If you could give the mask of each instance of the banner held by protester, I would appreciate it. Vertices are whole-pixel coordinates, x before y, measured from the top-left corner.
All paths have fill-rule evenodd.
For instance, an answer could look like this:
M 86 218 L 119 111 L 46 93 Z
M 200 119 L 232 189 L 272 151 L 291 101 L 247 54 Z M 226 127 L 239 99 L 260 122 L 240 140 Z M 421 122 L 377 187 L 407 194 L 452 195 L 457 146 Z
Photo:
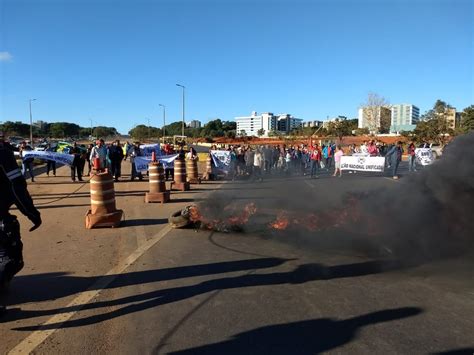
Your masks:
M 385 165 L 385 157 L 377 157 L 358 155 L 360 156 L 341 156 L 341 170 L 363 171 L 372 172 L 383 172 Z
M 148 166 L 152 161 L 151 156 L 139 156 L 134 158 L 134 162 L 135 164 L 136 170 L 141 172 L 148 171 Z M 173 155 L 167 155 L 157 156 L 156 158 L 159 162 L 163 164 L 163 168 L 165 169 L 174 168 L 174 160 L 178 157 L 178 153 Z
M 22 151 L 23 160 L 28 159 L 36 159 L 54 161 L 54 162 L 71 166 L 73 164 L 74 156 L 69 154 L 60 153 L 47 151 L 36 151 L 33 150 L 29 151 Z
M 434 160 L 433 154 L 431 148 L 417 148 L 415 149 L 416 163 L 421 165 L 423 166 L 430 165 L 434 162 Z
M 231 159 L 230 155 L 230 151 L 212 150 L 210 152 L 215 167 L 218 174 L 223 174 L 227 175 L 229 173 L 230 169 Z

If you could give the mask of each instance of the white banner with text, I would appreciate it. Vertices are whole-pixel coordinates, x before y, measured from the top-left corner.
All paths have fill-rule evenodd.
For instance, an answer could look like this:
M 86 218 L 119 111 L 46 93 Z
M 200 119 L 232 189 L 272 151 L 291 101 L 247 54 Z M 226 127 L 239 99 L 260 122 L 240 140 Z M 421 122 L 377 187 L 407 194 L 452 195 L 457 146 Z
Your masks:
M 378 172 L 383 172 L 385 165 L 385 157 L 379 157 L 365 156 L 361 155 L 359 156 L 341 156 L 341 170 L 353 170 L 357 171 Z
M 423 166 L 430 165 L 434 162 L 434 159 L 431 148 L 416 148 L 415 151 L 415 162 Z

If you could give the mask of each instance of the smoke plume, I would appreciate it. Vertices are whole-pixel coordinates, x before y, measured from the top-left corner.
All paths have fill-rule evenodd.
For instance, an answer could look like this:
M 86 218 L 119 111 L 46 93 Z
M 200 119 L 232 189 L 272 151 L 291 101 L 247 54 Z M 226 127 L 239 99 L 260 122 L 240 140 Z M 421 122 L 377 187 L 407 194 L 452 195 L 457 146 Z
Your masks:
M 218 231 L 235 230 L 232 226 L 240 223 L 239 228 L 266 238 L 275 238 L 281 241 L 319 248 L 343 248 L 355 251 L 374 252 L 384 251 L 399 258 L 427 259 L 460 254 L 474 250 L 474 132 L 456 138 L 445 148 L 443 156 L 430 166 L 415 174 L 405 174 L 400 180 L 382 188 L 372 188 L 369 180 L 362 186 L 358 186 L 361 180 L 351 180 L 355 183 L 338 184 L 327 181 L 326 188 L 312 191 L 306 181 L 309 177 L 273 177 L 263 182 L 245 181 L 226 185 L 198 206 L 201 216 L 209 222 L 208 227 L 218 226 Z M 379 176 L 369 176 L 363 179 L 383 179 Z M 252 213 L 245 213 L 250 203 Z M 314 181 L 317 188 L 320 181 Z

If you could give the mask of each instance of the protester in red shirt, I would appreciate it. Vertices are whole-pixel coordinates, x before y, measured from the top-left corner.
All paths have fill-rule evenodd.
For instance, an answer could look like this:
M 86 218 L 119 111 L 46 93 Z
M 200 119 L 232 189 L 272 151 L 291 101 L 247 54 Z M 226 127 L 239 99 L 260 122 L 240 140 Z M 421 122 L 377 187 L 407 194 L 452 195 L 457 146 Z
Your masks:
M 321 151 L 318 144 L 316 144 L 312 149 L 310 160 L 311 160 L 311 178 L 315 177 L 318 178 L 317 174 L 317 170 L 318 170 L 320 166 L 321 156 Z

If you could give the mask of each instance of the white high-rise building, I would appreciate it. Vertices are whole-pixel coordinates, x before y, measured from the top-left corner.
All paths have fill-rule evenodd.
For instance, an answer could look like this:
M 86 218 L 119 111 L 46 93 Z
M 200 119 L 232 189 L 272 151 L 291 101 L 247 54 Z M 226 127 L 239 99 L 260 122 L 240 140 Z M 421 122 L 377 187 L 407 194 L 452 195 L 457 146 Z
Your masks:
M 259 136 L 259 131 L 263 129 L 263 134 L 260 135 L 268 138 L 268 134 L 273 131 L 275 132 L 288 133 L 294 129 L 302 127 L 302 119 L 295 118 L 289 114 L 285 114 L 273 115 L 273 113 L 267 112 L 259 115 L 254 110 L 250 116 L 243 116 L 235 118 L 237 126 L 236 131 L 237 135 L 254 136 Z

